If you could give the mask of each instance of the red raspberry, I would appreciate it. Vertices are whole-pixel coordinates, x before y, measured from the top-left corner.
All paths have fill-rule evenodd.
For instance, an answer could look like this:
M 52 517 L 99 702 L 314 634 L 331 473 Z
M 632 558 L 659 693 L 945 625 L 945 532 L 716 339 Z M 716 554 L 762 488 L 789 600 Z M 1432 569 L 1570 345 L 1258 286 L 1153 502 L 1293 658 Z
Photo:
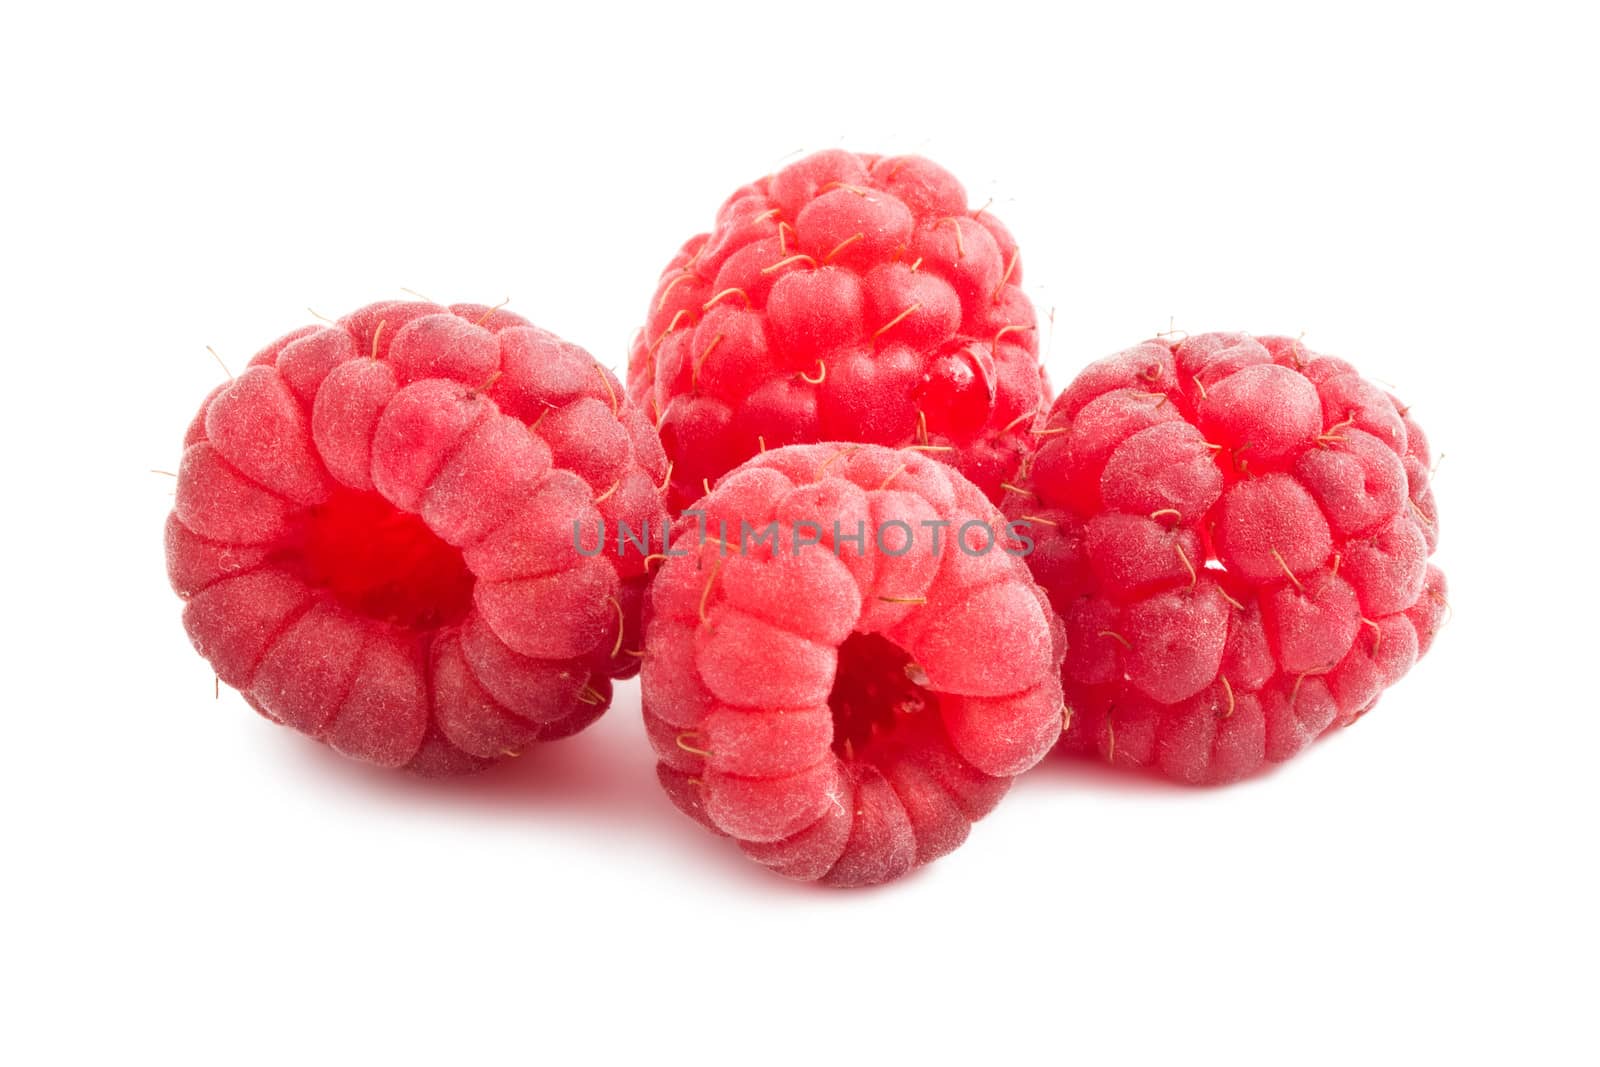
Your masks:
M 1016 245 L 1004 226 L 986 211 L 969 212 L 965 190 L 952 175 L 922 157 L 882 157 L 830 150 L 810 156 L 734 192 L 718 212 L 714 231 L 691 238 L 666 267 L 630 356 L 629 390 L 657 421 L 672 468 L 670 504 L 675 511 L 702 494 L 704 485 L 765 448 L 824 440 L 931 445 L 997 502 L 1001 481 L 1034 444 L 1028 431 L 1048 401 L 1033 308 L 1019 287 L 1022 275 Z
M 1029 564 L 1067 624 L 1069 646 L 1062 677 L 1072 717 L 1062 745 L 1120 764 L 1151 767 L 1184 782 L 1213 783 L 1236 779 L 1291 756 L 1328 729 L 1355 721 L 1425 652 L 1440 621 L 1445 579 L 1428 561 L 1438 536 L 1426 438 L 1401 405 L 1340 360 L 1316 355 L 1292 339 L 1209 333 L 1177 343 L 1149 341 L 1089 366 L 1055 402 L 1021 492 L 1008 494 L 1005 512 L 1042 523 Z
M 576 549 L 572 523 L 663 527 L 665 516 L 658 489 L 667 463 L 647 418 L 623 402 L 619 384 L 589 354 L 507 312 L 477 305 L 371 304 L 330 327 L 307 327 L 285 336 L 255 356 L 246 371 L 210 395 L 188 431 L 166 543 L 170 579 L 185 603 L 184 624 L 198 652 L 263 715 L 322 740 L 351 757 L 430 774 L 470 770 L 536 741 L 565 736 L 590 723 L 610 704 L 611 680 L 633 674 L 638 659 L 627 654 L 645 584 L 644 553 L 584 555 Z
M 676 804 L 710 828 L 734 837 L 751 857 L 787 877 L 841 886 L 885 882 L 954 849 L 1004 794 L 1011 779 L 1041 758 L 1060 734 L 1062 629 L 1009 539 L 1004 519 L 970 481 L 917 451 L 858 445 L 790 446 L 757 456 L 730 474 L 674 525 L 673 554 L 657 573 L 648 604 L 642 690 L 645 722 L 660 761 L 658 776 Z

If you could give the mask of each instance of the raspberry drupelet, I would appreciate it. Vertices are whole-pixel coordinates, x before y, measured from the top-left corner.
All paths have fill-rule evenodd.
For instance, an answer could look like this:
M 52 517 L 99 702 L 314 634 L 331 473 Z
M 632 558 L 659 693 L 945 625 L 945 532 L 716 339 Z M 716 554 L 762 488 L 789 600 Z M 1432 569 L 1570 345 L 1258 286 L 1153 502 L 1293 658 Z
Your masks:
M 669 504 L 675 511 L 702 494 L 703 486 L 762 450 L 826 439 L 927 447 L 999 501 L 1001 481 L 1035 443 L 1029 432 L 1048 401 L 1033 307 L 1019 287 L 1023 275 L 1015 241 L 990 211 L 970 211 L 962 184 L 938 165 L 918 157 L 883 157 L 831 150 L 809 156 L 736 191 L 720 208 L 713 231 L 690 239 L 665 268 L 630 356 L 629 391 L 657 423 L 672 467 Z
M 660 780 L 676 805 L 714 831 L 733 837 L 750 857 L 789 878 L 848 887 L 889 881 L 956 848 L 1020 773 L 1041 759 L 1060 735 L 1062 628 L 1017 553 L 1024 547 L 979 489 L 948 467 L 912 450 L 830 443 L 787 447 L 759 455 L 729 474 L 675 524 L 672 548 L 649 592 L 642 686 L 643 718 L 658 756 Z
M 1354 722 L 1427 650 L 1443 616 L 1446 583 L 1429 561 L 1438 533 L 1427 440 L 1405 407 L 1339 359 L 1317 355 L 1292 339 L 1215 332 L 1176 342 L 1150 341 L 1087 367 L 1055 402 L 1041 434 L 1042 444 L 1003 503 L 1008 515 L 1039 521 L 1029 565 L 1067 625 L 1069 645 L 1062 676 L 1072 719 L 1061 745 L 1124 766 L 1147 767 L 1186 783 L 1219 783 L 1243 777 L 1292 756 L 1327 730 Z
M 462 772 L 585 727 L 610 704 L 611 680 L 635 673 L 638 613 L 646 580 L 644 552 L 583 554 L 572 529 L 576 521 L 590 542 L 602 520 L 661 530 L 666 460 L 647 418 L 625 403 L 619 383 L 587 353 L 509 312 L 482 306 L 394 302 L 369 305 L 332 325 L 303 327 L 256 354 L 245 371 L 213 392 L 188 430 L 166 542 L 169 578 L 185 604 L 182 621 L 197 651 L 262 714 L 367 762 L 429 774 Z

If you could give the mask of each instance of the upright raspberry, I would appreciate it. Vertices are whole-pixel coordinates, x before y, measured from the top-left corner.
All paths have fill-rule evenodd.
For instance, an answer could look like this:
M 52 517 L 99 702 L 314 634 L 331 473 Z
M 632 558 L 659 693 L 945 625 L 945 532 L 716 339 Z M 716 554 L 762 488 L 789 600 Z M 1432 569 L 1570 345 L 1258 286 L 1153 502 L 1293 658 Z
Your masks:
M 1444 576 L 1427 561 L 1438 539 L 1427 440 L 1404 406 L 1338 359 L 1316 355 L 1292 339 L 1217 333 L 1175 342 L 1151 341 L 1088 366 L 1055 403 L 1022 486 L 1005 500 L 1007 514 L 1040 523 L 1029 564 L 1068 626 L 1069 648 L 1062 674 L 1072 719 L 1062 745 L 1122 765 L 1151 767 L 1181 782 L 1208 783 L 1237 779 L 1293 755 L 1327 730 L 1354 722 L 1426 651 L 1440 622 L 1445 594 Z
M 647 418 L 624 402 L 618 382 L 587 353 L 503 310 L 418 303 L 375 303 L 330 326 L 298 329 L 254 356 L 248 369 L 208 397 L 186 435 L 175 506 L 166 529 L 167 564 L 190 638 L 218 675 L 266 717 L 305 732 L 351 757 L 431 775 L 470 770 L 537 741 L 565 736 L 587 725 L 609 705 L 612 679 L 634 674 L 638 660 L 629 654 L 646 579 L 643 552 L 587 554 L 602 523 L 661 530 L 666 461 Z
M 939 166 L 919 157 L 880 157 L 833 150 L 817 153 L 738 190 L 720 207 L 713 232 L 690 238 L 664 271 L 630 358 L 629 391 L 656 421 L 672 466 L 670 504 L 675 511 L 702 494 L 704 485 L 764 449 L 823 440 L 930 446 L 998 502 L 1001 482 L 1034 443 L 1028 431 L 1048 400 L 1033 308 L 1019 287 L 1022 275 L 1016 243 L 988 210 L 970 211 L 961 183 Z
M 1061 730 L 1061 628 L 1020 558 L 1003 518 L 970 481 L 917 451 L 845 444 L 791 446 L 759 455 L 728 475 L 675 525 L 671 555 L 657 573 L 647 614 L 642 690 L 645 724 L 660 759 L 659 777 L 675 803 L 714 831 L 732 836 L 757 861 L 790 878 L 849 886 L 888 881 L 959 846 L 974 821 L 996 805 L 1014 776 L 1031 767 L 1053 745 Z

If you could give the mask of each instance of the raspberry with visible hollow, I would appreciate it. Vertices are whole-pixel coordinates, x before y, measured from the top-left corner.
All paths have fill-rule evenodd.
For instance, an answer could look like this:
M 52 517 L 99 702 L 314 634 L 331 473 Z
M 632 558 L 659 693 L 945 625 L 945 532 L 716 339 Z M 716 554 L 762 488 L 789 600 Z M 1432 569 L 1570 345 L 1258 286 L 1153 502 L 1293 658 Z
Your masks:
M 714 831 L 734 837 L 751 858 L 790 878 L 848 887 L 887 881 L 956 848 L 1019 774 L 1041 758 L 1060 735 L 1062 630 L 1017 553 L 1023 547 L 982 492 L 954 471 L 916 451 L 832 443 L 781 448 L 755 457 L 728 475 L 675 524 L 671 557 L 660 567 L 649 595 L 642 686 L 644 717 L 664 788 L 679 807 Z
M 1316 355 L 1294 340 L 1217 332 L 1176 342 L 1151 341 L 1092 364 L 1059 397 L 1046 421 L 1041 446 L 1004 502 L 1006 514 L 1038 523 L 1030 566 L 1066 623 L 1069 644 L 1062 675 L 1072 719 L 1061 746 L 1120 765 L 1148 767 L 1182 782 L 1217 783 L 1237 779 L 1292 756 L 1320 734 L 1358 719 L 1426 651 L 1443 616 L 1444 576 L 1428 562 L 1438 539 L 1427 440 L 1406 409 L 1341 360 Z
M 1029 432 L 1048 400 L 1033 308 L 1019 287 L 1022 275 L 1016 244 L 1005 227 L 986 210 L 971 212 L 961 183 L 936 164 L 918 157 L 883 157 L 830 150 L 809 156 L 736 191 L 720 208 L 713 231 L 690 239 L 666 267 L 630 356 L 629 391 L 657 422 L 672 468 L 669 503 L 675 511 L 702 494 L 703 486 L 758 452 L 789 444 L 834 440 L 925 446 L 999 501 L 1001 481 L 1034 445 Z
M 583 728 L 609 706 L 612 681 L 637 671 L 638 612 L 647 580 L 644 551 L 586 554 L 601 523 L 663 530 L 665 458 L 648 420 L 625 402 L 618 382 L 587 353 L 501 309 L 390 301 L 364 307 L 334 325 L 296 330 L 257 354 L 245 371 L 208 397 L 185 437 L 176 501 L 166 529 L 167 566 L 192 644 L 257 711 L 358 759 L 426 774 L 462 772 Z

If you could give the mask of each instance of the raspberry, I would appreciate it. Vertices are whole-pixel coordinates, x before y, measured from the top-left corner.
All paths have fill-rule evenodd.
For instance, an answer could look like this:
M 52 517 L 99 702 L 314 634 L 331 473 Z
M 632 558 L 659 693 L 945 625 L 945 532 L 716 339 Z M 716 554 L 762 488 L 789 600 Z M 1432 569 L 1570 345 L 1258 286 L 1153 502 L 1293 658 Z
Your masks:
M 657 572 L 648 604 L 641 701 L 662 784 L 678 806 L 716 832 L 730 835 L 757 861 L 790 878 L 848 886 L 888 881 L 959 846 L 976 820 L 997 804 L 1012 779 L 1042 757 L 1060 734 L 1062 629 L 1020 558 L 1003 519 L 974 484 L 920 452 L 864 445 L 816 444 L 769 450 L 730 473 L 674 526 L 672 557 Z
M 664 527 L 660 490 L 667 462 L 643 413 L 623 403 L 618 383 L 589 354 L 505 311 L 478 306 L 396 302 L 369 305 L 331 326 L 296 330 L 256 355 L 247 370 L 209 396 L 188 432 L 165 543 L 170 580 L 185 604 L 183 622 L 195 647 L 260 713 L 365 761 L 434 775 L 474 769 L 534 742 L 569 735 L 595 719 L 609 704 L 612 681 L 638 669 L 628 653 L 646 581 L 643 553 L 583 555 L 575 542 L 573 523 Z
M 1034 445 L 1029 430 L 1048 400 L 1033 308 L 1019 287 L 1022 275 L 1016 245 L 1005 227 L 985 210 L 970 213 L 961 183 L 939 166 L 919 157 L 882 157 L 831 150 L 814 154 L 736 191 L 720 208 L 713 231 L 690 239 L 666 267 L 630 356 L 629 390 L 656 420 L 672 467 L 669 503 L 675 512 L 702 494 L 704 486 L 758 452 L 788 444 L 835 440 L 932 447 L 997 502 L 1002 481 Z
M 1403 405 L 1360 377 L 1347 362 L 1314 354 L 1292 339 L 1219 333 L 1191 337 L 1181 343 L 1149 342 L 1092 364 L 1057 398 L 1020 489 L 1007 493 L 1005 513 L 1040 523 L 1029 565 L 1066 623 L 1069 645 L 1062 676 L 1072 717 L 1062 747 L 1193 783 L 1227 782 L 1288 758 L 1324 732 L 1354 722 L 1426 651 L 1442 618 L 1444 576 L 1428 562 L 1438 536 L 1426 439 Z

